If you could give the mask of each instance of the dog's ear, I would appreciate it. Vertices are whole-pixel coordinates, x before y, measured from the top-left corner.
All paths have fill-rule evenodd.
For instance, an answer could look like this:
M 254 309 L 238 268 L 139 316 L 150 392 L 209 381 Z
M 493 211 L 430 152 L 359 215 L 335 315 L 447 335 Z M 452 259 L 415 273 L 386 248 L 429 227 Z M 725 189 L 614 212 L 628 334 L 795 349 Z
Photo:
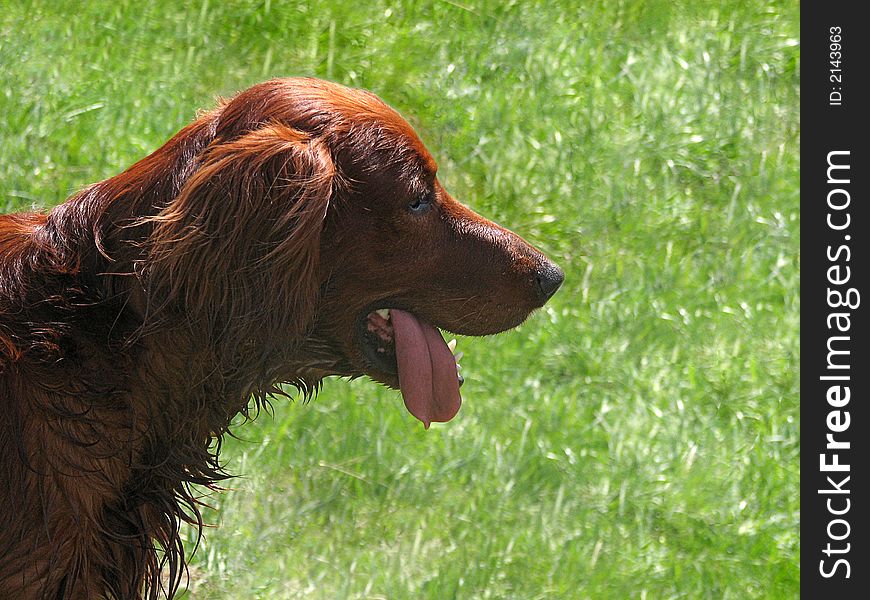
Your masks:
M 159 319 L 174 315 L 222 349 L 239 351 L 243 346 L 257 345 L 262 352 L 274 342 L 288 343 L 294 336 L 301 335 L 310 321 L 319 290 L 318 272 L 320 239 L 327 211 L 339 178 L 330 152 L 323 141 L 286 125 L 267 125 L 231 141 L 215 140 L 199 157 L 199 165 L 173 201 L 146 221 L 152 227 L 138 271 L 146 296 L 148 314 Z

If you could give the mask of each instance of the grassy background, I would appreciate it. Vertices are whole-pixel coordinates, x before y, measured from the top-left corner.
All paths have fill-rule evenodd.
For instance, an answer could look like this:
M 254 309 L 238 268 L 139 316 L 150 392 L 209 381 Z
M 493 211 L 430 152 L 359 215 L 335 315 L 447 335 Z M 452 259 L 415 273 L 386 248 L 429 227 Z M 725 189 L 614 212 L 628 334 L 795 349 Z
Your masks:
M 442 180 L 457 198 L 521 234 L 553 256 L 566 271 L 566 285 L 553 301 L 516 332 L 483 339 L 464 339 L 465 403 L 458 419 L 425 432 L 405 411 L 397 394 L 365 381 L 331 381 L 312 404 L 276 402 L 275 414 L 239 428 L 222 455 L 235 474 L 234 491 L 211 499 L 218 510 L 192 564 L 192 598 L 796 598 L 799 580 L 799 44 L 798 3 L 728 0 L 714 3 L 457 1 L 190 2 L 0 2 L 0 211 L 51 206 L 88 182 L 111 176 L 154 149 L 214 99 L 273 76 L 314 75 L 373 90 L 411 118 L 440 163 Z

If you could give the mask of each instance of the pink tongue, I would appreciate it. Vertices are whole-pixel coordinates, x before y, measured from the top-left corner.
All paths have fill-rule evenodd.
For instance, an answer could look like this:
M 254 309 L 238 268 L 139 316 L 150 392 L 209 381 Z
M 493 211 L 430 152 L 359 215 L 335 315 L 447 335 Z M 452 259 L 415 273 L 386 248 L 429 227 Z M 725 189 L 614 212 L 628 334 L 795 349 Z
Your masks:
M 396 309 L 390 309 L 391 320 L 393 324 L 400 389 L 407 409 L 428 428 L 431 422 L 446 422 L 453 418 L 460 408 L 461 400 L 455 361 L 451 352 L 436 328 L 419 320 L 410 313 Z

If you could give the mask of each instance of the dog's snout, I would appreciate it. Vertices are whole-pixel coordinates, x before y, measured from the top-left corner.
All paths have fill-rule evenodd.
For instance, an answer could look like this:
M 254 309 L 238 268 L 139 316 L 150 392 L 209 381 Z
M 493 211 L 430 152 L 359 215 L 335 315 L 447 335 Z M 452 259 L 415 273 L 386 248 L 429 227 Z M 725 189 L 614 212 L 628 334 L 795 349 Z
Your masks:
M 542 305 L 546 303 L 555 293 L 564 281 L 564 273 L 557 265 L 547 261 L 536 270 L 535 278 L 536 288 Z

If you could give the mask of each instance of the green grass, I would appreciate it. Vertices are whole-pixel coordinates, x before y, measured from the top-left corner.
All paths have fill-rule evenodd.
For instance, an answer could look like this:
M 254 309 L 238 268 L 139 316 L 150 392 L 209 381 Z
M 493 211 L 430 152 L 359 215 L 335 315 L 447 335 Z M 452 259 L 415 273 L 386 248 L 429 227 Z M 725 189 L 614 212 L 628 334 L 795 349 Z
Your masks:
M 273 76 L 314 75 L 373 90 L 411 118 L 440 163 L 442 180 L 457 198 L 525 236 L 556 259 L 566 272 L 566 284 L 551 303 L 515 332 L 482 339 L 464 339 L 465 406 L 455 421 L 426 431 L 404 410 L 398 395 L 366 381 L 330 381 L 311 404 L 275 402 L 275 414 L 240 427 L 221 455 L 235 474 L 234 491 L 212 498 L 211 528 L 194 558 L 192 598 L 428 599 L 469 598 L 794 598 L 799 587 L 799 96 L 800 56 L 798 7 L 775 2 L 486 2 L 207 2 L 140 2 L 0 2 L 0 211 L 51 206 L 87 183 L 112 175 L 154 149 L 214 99 Z

